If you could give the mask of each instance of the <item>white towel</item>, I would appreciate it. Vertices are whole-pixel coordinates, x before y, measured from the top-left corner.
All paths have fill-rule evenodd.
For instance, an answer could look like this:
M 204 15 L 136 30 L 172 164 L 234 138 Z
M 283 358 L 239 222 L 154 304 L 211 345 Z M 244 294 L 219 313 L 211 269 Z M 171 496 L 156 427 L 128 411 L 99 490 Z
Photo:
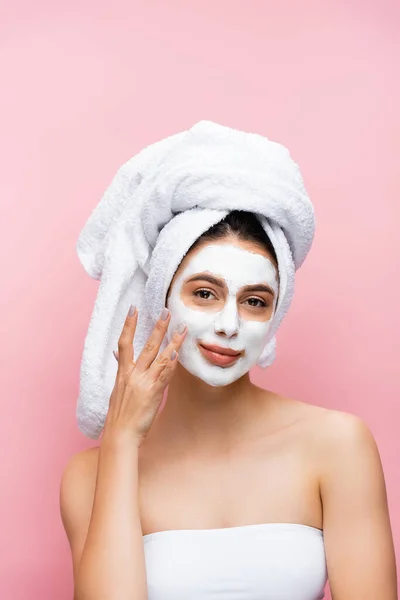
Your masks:
M 101 281 L 85 341 L 80 372 L 80 387 L 76 413 L 79 429 L 90 438 L 97 439 L 103 429 L 117 370 L 117 363 L 113 355 L 130 303 L 138 307 L 139 315 L 134 342 L 135 357 L 139 355 L 165 302 L 165 295 L 175 270 L 192 243 L 205 231 L 233 210 L 244 210 L 256 213 L 271 240 L 277 255 L 280 280 L 279 298 L 268 340 L 257 364 L 264 368 L 273 362 L 276 352 L 275 333 L 288 309 L 293 296 L 295 271 L 302 265 L 311 247 L 315 230 L 315 213 L 304 186 L 300 170 L 285 147 L 258 134 L 243 132 L 208 121 L 200 121 L 187 131 L 176 134 L 148 146 L 121 166 L 82 230 L 77 241 L 77 252 L 82 265 L 90 276 Z

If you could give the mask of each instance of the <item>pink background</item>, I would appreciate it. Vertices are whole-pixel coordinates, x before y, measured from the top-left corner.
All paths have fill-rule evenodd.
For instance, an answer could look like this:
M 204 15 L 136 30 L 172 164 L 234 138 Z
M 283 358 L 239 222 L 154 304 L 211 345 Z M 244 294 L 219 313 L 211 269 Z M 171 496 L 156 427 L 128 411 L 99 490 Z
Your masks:
M 398 70 L 400 56 L 399 5 L 394 1 L 288 1 L 116 1 L 112 3 L 82 1 L 63 3 L 8 2 L 1 26 L 1 220 L 2 226 L 1 363 L 2 375 L 0 532 L 0 596 L 14 600 L 71 600 L 73 587 L 69 548 L 59 516 L 59 484 L 63 468 L 72 454 L 97 443 L 79 433 L 75 419 L 80 357 L 98 286 L 82 269 L 74 249 L 78 234 L 120 165 L 147 144 L 206 119 L 260 133 L 287 145 L 300 165 L 318 217 L 315 244 L 297 276 L 297 288 L 292 307 L 278 333 L 278 357 L 271 369 L 254 373 L 257 383 L 304 401 L 357 414 L 371 427 L 379 446 L 386 478 L 392 524 L 398 554 L 400 541 L 399 420 L 399 196 L 400 90 Z

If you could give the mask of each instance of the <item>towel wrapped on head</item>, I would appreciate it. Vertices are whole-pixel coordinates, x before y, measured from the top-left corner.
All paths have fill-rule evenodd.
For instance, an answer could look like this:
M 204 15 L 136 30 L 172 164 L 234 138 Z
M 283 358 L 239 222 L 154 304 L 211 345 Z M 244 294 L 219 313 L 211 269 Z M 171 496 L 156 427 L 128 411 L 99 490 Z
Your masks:
M 103 429 L 118 366 L 113 356 L 130 304 L 137 306 L 139 313 L 134 342 L 134 354 L 138 357 L 165 303 L 165 296 L 173 276 L 183 257 L 198 237 L 233 210 L 249 211 L 257 215 L 276 252 L 280 280 L 279 297 L 267 342 L 257 364 L 263 368 L 273 363 L 276 351 L 275 333 L 288 309 L 293 296 L 295 271 L 302 265 L 311 247 L 315 229 L 314 209 L 305 189 L 299 168 L 285 147 L 258 134 L 248 133 L 207 121 L 200 121 L 187 131 L 176 134 L 148 146 L 121 166 L 79 235 L 77 246 L 78 256 L 88 275 L 101 281 L 84 345 L 80 374 L 80 387 L 76 413 L 79 429 L 90 438 L 97 439 Z

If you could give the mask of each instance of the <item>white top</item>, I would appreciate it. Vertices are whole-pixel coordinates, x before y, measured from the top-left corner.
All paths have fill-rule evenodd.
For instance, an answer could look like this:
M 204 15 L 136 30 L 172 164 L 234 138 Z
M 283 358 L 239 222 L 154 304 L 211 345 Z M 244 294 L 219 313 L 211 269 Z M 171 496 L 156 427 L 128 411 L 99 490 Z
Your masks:
M 324 596 L 324 589 L 327 577 L 323 531 L 307 525 L 286 523 L 267 523 L 218 529 L 170 530 L 152 533 L 143 536 L 148 588 L 148 600 L 321 600 Z

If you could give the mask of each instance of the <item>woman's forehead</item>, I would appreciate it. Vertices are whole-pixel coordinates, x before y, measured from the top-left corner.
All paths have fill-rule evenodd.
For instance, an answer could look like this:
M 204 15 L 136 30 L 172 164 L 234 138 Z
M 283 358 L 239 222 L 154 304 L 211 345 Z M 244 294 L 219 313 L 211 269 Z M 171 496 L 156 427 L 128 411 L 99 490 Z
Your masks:
M 222 264 L 231 262 L 234 258 L 246 261 L 252 260 L 253 263 L 260 259 L 256 258 L 254 261 L 254 256 L 263 258 L 269 260 L 272 258 L 267 249 L 261 246 L 261 244 L 247 240 L 241 240 L 235 237 L 230 237 L 212 241 L 203 242 L 186 254 L 177 271 L 185 270 L 188 264 L 195 264 L 206 263 L 207 260 L 212 261 L 216 260 Z
M 276 273 L 275 267 L 269 258 L 262 253 L 255 252 L 251 249 L 243 248 L 237 245 L 224 243 L 226 244 L 206 244 L 187 261 L 178 274 L 177 280 L 182 284 L 189 279 L 195 274 L 205 273 L 213 275 L 225 281 L 229 287 L 239 288 L 245 285 L 249 285 L 263 282 L 272 284 L 275 289 L 277 288 Z

